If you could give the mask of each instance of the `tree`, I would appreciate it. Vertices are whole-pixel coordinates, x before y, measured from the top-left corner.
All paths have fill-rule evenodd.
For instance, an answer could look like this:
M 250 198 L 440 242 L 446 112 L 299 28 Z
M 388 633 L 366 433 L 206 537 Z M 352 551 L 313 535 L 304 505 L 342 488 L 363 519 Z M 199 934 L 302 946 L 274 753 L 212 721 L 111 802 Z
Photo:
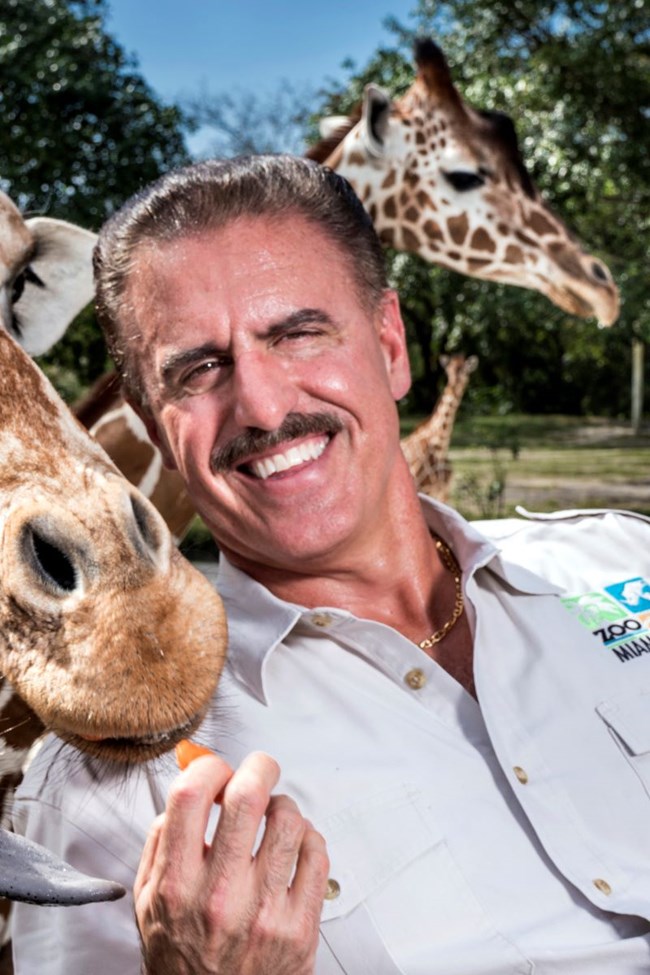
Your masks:
M 231 157 L 236 155 L 281 152 L 300 154 L 305 150 L 305 139 L 316 91 L 307 86 L 296 87 L 285 79 L 275 89 L 263 94 L 243 89 L 227 92 L 212 93 L 206 88 L 197 95 L 184 99 L 184 108 L 194 127 L 203 131 L 210 140 L 205 155 Z
M 188 161 L 183 132 L 188 123 L 178 107 L 163 105 L 138 73 L 136 64 L 104 30 L 105 0 L 0 0 L 0 184 L 24 211 L 63 218 L 94 230 L 133 193 L 168 169 Z M 73 400 L 107 365 L 106 349 L 90 309 L 82 314 L 53 353 L 39 360 L 63 396 Z
M 24 210 L 61 217 L 94 229 L 131 194 L 165 170 L 188 160 L 183 137 L 184 118 L 177 107 L 163 105 L 138 73 L 136 64 L 104 30 L 105 0 L 0 0 L 0 112 L 3 124 L 0 133 L 0 175 L 3 187 Z

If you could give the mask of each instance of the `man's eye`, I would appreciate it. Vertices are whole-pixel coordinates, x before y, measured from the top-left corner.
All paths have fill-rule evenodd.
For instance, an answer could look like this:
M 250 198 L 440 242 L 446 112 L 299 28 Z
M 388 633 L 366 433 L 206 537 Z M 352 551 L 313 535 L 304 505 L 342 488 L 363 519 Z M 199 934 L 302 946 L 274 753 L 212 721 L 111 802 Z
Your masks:
M 207 360 L 193 367 L 185 372 L 180 378 L 180 384 L 185 391 L 194 392 L 200 392 L 211 387 L 216 382 L 223 364 L 216 360 Z

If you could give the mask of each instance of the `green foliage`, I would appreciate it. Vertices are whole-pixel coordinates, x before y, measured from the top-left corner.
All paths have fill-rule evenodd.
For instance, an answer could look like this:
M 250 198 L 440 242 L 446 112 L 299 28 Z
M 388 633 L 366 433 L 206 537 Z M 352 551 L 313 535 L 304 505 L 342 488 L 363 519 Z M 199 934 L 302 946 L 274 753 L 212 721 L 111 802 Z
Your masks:
M 182 116 L 176 107 L 162 105 L 136 70 L 136 66 L 104 30 L 105 0 L 0 0 L 0 110 L 3 122 L 0 138 L 0 175 L 3 187 L 24 210 L 67 219 L 96 230 L 103 220 L 132 193 L 170 167 L 187 159 L 182 133 Z
M 94 230 L 129 196 L 168 169 L 188 160 L 183 134 L 184 118 L 177 107 L 163 105 L 138 73 L 136 64 L 104 30 L 105 0 L 0 0 L 0 112 L 3 123 L 0 132 L 0 185 L 26 213 L 62 218 Z M 91 310 L 83 313 L 54 352 L 39 361 L 66 400 L 74 399 L 106 366 L 106 352 Z
M 379 83 L 396 94 L 412 79 L 410 48 L 416 34 L 431 34 L 444 49 L 461 92 L 477 108 L 504 110 L 514 118 L 527 167 L 551 206 L 565 218 L 589 251 L 605 259 L 622 291 L 622 311 L 619 321 L 607 332 L 565 315 L 536 293 L 466 278 L 403 255 L 391 256 L 391 280 L 400 291 L 409 338 L 415 382 L 403 408 L 422 412 L 429 408 L 444 379 L 436 361 L 441 353 L 456 350 L 480 355 L 480 365 L 469 386 L 466 403 L 476 410 L 630 414 L 630 344 L 634 335 L 650 342 L 650 309 L 647 272 L 650 213 L 650 69 L 650 34 L 644 0 L 621 0 L 597 3 L 526 0 L 494 0 L 488 4 L 474 0 L 420 0 L 414 13 L 416 29 L 391 21 L 396 47 L 378 51 L 364 68 L 348 65 L 348 78 L 323 95 L 323 114 L 345 112 L 358 101 L 367 82 Z

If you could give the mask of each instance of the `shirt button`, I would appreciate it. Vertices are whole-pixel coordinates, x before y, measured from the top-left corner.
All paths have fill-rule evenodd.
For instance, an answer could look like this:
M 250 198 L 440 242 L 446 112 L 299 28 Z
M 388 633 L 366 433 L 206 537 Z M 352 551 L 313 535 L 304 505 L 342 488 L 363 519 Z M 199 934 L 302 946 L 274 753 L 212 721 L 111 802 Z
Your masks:
M 518 780 L 521 784 L 527 784 L 528 780 L 528 775 L 524 769 L 519 766 L 514 766 L 513 770 Z
M 606 880 L 599 878 L 593 880 L 594 886 L 602 893 L 608 896 L 612 894 L 612 889 L 610 885 Z
M 333 900 L 339 897 L 341 890 L 340 885 L 334 878 L 328 878 L 327 885 L 325 895 L 325 900 Z
M 418 668 L 414 668 L 405 675 L 404 679 L 408 686 L 415 690 L 420 689 L 425 686 L 427 680 L 426 676 L 422 670 Z
M 324 628 L 330 626 L 333 622 L 333 618 L 330 614 L 326 613 L 314 613 L 311 617 L 311 621 L 314 625 Z

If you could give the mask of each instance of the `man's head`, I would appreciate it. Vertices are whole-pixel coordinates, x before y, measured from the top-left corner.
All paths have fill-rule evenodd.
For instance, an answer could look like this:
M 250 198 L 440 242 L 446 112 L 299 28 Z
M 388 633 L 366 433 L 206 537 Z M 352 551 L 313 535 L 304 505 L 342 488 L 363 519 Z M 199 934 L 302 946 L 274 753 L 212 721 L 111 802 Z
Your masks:
M 375 308 L 387 286 L 383 252 L 368 215 L 347 182 L 333 171 L 304 159 L 288 156 L 259 155 L 228 160 L 210 160 L 168 173 L 133 197 L 110 219 L 101 231 L 94 259 L 97 294 L 97 314 L 113 358 L 121 374 L 125 388 L 132 400 L 143 401 L 143 393 L 138 365 L 138 328 L 134 321 L 133 310 L 125 299 L 128 281 L 136 266 L 138 252 L 145 244 L 170 242 L 220 228 L 242 217 L 303 215 L 345 252 L 356 282 L 360 300 L 369 309 Z
M 201 165 L 168 177 L 118 215 L 101 235 L 97 263 L 102 321 L 118 328 L 119 356 L 136 365 L 128 393 L 169 467 L 179 470 L 196 507 L 220 545 L 235 562 L 255 575 L 255 567 L 319 566 L 367 541 L 411 480 L 399 447 L 399 427 L 395 401 L 405 394 L 411 378 L 397 295 L 385 286 L 382 254 L 365 213 L 340 178 L 299 159 L 267 158 Z

